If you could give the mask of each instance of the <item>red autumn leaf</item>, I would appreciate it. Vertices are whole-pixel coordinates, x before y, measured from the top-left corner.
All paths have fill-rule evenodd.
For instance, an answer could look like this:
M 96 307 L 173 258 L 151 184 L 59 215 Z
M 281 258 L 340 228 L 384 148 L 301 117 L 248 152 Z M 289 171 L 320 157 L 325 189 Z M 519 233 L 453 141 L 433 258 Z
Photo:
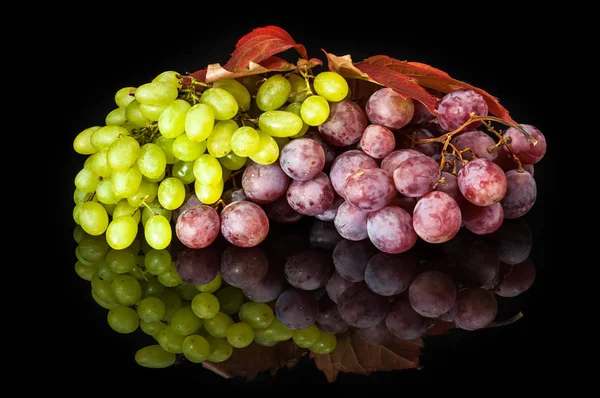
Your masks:
M 305 47 L 301 44 L 297 44 L 287 32 L 281 28 L 276 26 L 265 26 L 253 30 L 244 36 L 237 42 L 236 47 L 230 59 L 224 66 L 225 69 L 233 71 L 239 68 L 245 68 L 249 66 L 251 62 L 259 63 L 275 55 L 294 47 L 301 57 L 307 59 L 308 57 Z
M 235 348 L 231 357 L 226 361 L 219 363 L 215 363 L 207 361 L 202 363 L 203 367 L 225 378 L 230 378 L 238 376 L 244 377 L 248 380 L 252 380 L 260 373 L 270 371 L 272 375 L 279 369 L 284 367 L 291 368 L 295 366 L 300 358 L 305 355 L 307 351 L 298 347 L 291 340 L 282 342 L 270 347 L 260 345 L 254 342 L 244 348 L 239 349 Z
M 429 93 L 421 86 L 403 74 L 383 66 L 358 63 L 353 63 L 349 54 L 341 57 L 325 52 L 328 60 L 330 70 L 335 71 L 348 78 L 356 78 L 371 81 L 390 88 L 399 94 L 404 98 L 412 98 L 422 103 L 432 112 L 436 109 L 437 103 L 437 99 Z
M 352 331 L 337 335 L 337 347 L 331 354 L 318 354 L 310 353 L 317 367 L 323 372 L 330 383 L 335 381 L 339 372 L 363 374 L 367 375 L 373 372 L 408 369 L 420 367 L 419 360 L 423 343 L 421 339 L 415 340 L 404 340 L 396 338 L 389 344 L 383 346 L 370 344 L 361 339 L 356 332 Z
M 497 98 L 488 93 L 484 90 L 459 80 L 450 77 L 447 73 L 426 64 L 415 62 L 402 61 L 383 55 L 377 55 L 366 59 L 356 64 L 356 67 L 362 70 L 361 65 L 375 65 L 392 70 L 410 78 L 410 80 L 422 86 L 426 87 L 446 93 L 462 89 L 471 89 L 477 92 L 483 96 L 488 106 L 490 113 L 507 121 L 514 122 L 509 113 L 499 102 Z

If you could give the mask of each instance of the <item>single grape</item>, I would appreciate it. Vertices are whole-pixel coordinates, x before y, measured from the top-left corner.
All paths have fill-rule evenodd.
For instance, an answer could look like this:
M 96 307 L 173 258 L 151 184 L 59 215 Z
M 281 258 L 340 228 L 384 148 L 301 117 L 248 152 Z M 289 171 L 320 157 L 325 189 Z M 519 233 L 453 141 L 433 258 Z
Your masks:
M 156 215 L 149 218 L 146 223 L 144 229 L 144 235 L 148 243 L 153 249 L 160 250 L 166 248 L 171 243 L 172 235 L 172 231 L 170 223 L 168 219 L 162 215 Z
M 314 178 L 317 174 L 323 170 L 325 163 L 325 154 L 321 145 L 315 140 L 308 138 L 299 138 L 293 140 L 284 146 L 280 154 L 279 164 L 284 172 L 291 178 L 295 180 L 304 181 Z
M 382 159 L 389 155 L 394 149 L 396 145 L 395 137 L 392 131 L 387 127 L 375 124 L 370 124 L 365 128 L 360 141 L 360 146 L 363 151 L 370 156 L 376 159 Z
M 253 127 L 247 126 L 243 126 L 235 130 L 232 135 L 230 140 L 231 142 L 231 148 L 234 153 L 239 156 L 246 157 L 254 154 L 259 151 L 260 147 L 260 137 L 257 131 Z
M 183 336 L 187 336 L 194 333 L 202 327 L 203 321 L 195 315 L 190 305 L 186 305 L 174 311 L 171 317 L 170 323 L 169 327 L 177 334 Z
M 150 323 L 160 321 L 164 317 L 166 310 L 164 303 L 157 297 L 146 297 L 138 303 L 136 310 L 140 320 Z
M 497 165 L 491 161 L 484 159 L 478 159 L 468 162 L 458 173 L 458 185 L 461 192 L 468 201 L 479 206 L 487 206 L 499 202 L 505 196 L 507 189 L 507 180 L 503 170 Z
M 173 328 L 170 325 L 163 328 L 158 334 L 155 338 L 161 347 L 166 351 L 175 354 L 183 354 L 183 342 L 185 339 L 186 335 L 182 335 L 175 332 Z
M 176 267 L 177 273 L 183 282 L 190 283 L 196 285 L 201 285 L 210 282 L 215 278 L 219 271 L 219 259 L 211 247 L 200 249 L 185 248 L 177 253 L 176 262 Z
M 206 319 L 204 322 L 204 327 L 208 334 L 216 338 L 225 338 L 227 329 L 234 324 L 233 319 L 228 315 L 222 312 L 218 312 L 216 315 L 211 318 Z
M 345 195 L 346 202 L 359 210 L 366 212 L 372 212 L 380 209 L 389 204 L 396 194 L 396 190 L 394 186 L 394 181 L 389 173 L 379 168 L 372 168 L 357 171 L 348 176 L 342 189 Z
M 322 213 L 332 205 L 334 198 L 334 190 L 328 176 L 324 172 L 320 172 L 310 180 L 304 181 L 293 180 L 288 187 L 286 195 L 288 202 L 292 208 L 299 213 L 311 216 Z
M 399 149 L 391 152 L 386 156 L 382 159 L 380 167 L 384 170 L 393 175 L 394 170 L 399 167 L 402 162 L 410 157 L 419 156 L 423 156 L 423 153 L 420 152 L 413 149 Z
M 222 195 L 224 184 L 223 178 L 214 185 L 202 185 L 199 181 L 195 181 L 194 186 L 194 192 L 199 201 L 203 204 L 210 205 L 215 203 L 219 200 Z
M 251 100 L 251 95 L 247 88 L 241 83 L 234 79 L 227 78 L 218 80 L 213 83 L 213 87 L 217 87 L 223 89 L 232 95 L 235 99 L 239 107 L 242 111 L 246 111 L 250 108 Z
M 525 292 L 532 286 L 536 276 L 536 269 L 532 260 L 529 258 L 520 263 L 512 266 L 508 274 L 502 279 L 495 292 L 498 296 L 505 297 L 515 297 Z
M 185 134 L 189 140 L 198 143 L 205 141 L 209 136 L 213 129 L 216 118 L 213 107 L 205 103 L 200 103 L 191 107 L 186 114 L 184 125 Z
M 400 298 L 391 305 L 390 310 L 385 319 L 385 323 L 389 331 L 394 335 L 402 339 L 409 340 L 418 339 L 433 325 L 434 321 L 432 318 L 427 318 L 417 313 L 412 307 L 408 300 Z
M 310 292 L 294 288 L 289 288 L 280 294 L 276 302 L 275 311 L 277 319 L 286 327 L 293 330 L 299 330 L 307 328 L 316 322 L 318 311 L 318 305 L 316 297 Z
M 168 270 L 162 274 L 158 275 L 158 279 L 160 283 L 167 287 L 175 287 L 179 285 L 183 282 L 177 271 L 176 267 L 176 263 L 172 263 Z
M 293 254 L 287 260 L 284 267 L 285 278 L 291 286 L 304 290 L 315 290 L 325 285 L 330 277 L 333 266 L 331 256 L 323 250 L 314 249 L 310 249 Z
M 140 329 L 146 334 L 155 337 L 157 337 L 162 330 L 167 326 L 166 324 L 160 321 L 148 323 L 143 321 L 144 320 L 140 320 Z
M 231 139 L 233 134 L 239 127 L 235 121 L 231 120 L 225 120 L 217 123 L 214 126 L 211 133 L 207 139 L 207 149 L 210 155 L 211 155 L 215 158 L 221 158 L 228 154 L 232 150 L 231 143 Z
M 143 367 L 148 368 L 166 368 L 173 365 L 175 362 L 176 358 L 175 354 L 166 351 L 159 345 L 151 345 L 140 349 L 136 352 L 135 356 L 135 360 L 137 364 Z
M 344 291 L 338 299 L 337 308 L 343 320 L 350 326 L 361 328 L 371 327 L 377 324 L 383 320 L 388 312 L 389 304 L 387 298 L 379 295 L 371 291 L 366 284 L 361 282 L 353 285 Z
M 118 305 L 110 310 L 107 315 L 107 321 L 109 325 L 112 329 L 118 333 L 125 334 L 133 333 L 139 326 L 139 319 L 137 313 L 131 308 L 127 306 L 122 305 Z
M 325 295 L 319 299 L 319 311 L 317 317 L 316 324 L 322 332 L 334 334 L 342 333 L 348 329 L 348 325 L 341 316 L 338 310 L 336 303 L 331 300 L 328 295 Z
M 219 234 L 220 230 L 220 218 L 218 213 L 210 206 L 200 204 L 184 211 L 177 217 L 175 227 L 176 234 L 181 243 L 190 248 L 197 249 L 206 247 L 215 241 Z
M 221 258 L 220 274 L 225 282 L 232 286 L 243 289 L 251 286 L 259 282 L 266 276 L 269 266 L 267 257 L 263 249 L 259 247 L 240 247 L 232 244 L 227 246 L 223 252 Z
M 359 170 L 374 169 L 378 167 L 376 161 L 365 153 L 359 150 L 348 150 L 336 157 L 331 167 L 329 175 L 332 185 L 336 193 L 341 197 L 345 197 L 344 186 L 348 177 Z
M 244 191 L 248 198 L 254 202 L 259 204 L 270 203 L 285 195 L 291 181 L 278 162 L 265 165 L 251 161 L 246 167 L 243 172 L 241 181 Z
M 325 158 L 324 170 L 329 170 L 336 156 L 337 156 L 336 147 L 326 142 L 322 137 L 318 131 L 308 131 L 303 134 L 301 138 L 308 138 L 312 139 L 321 145 L 322 149 L 324 150 Z
M 310 126 L 318 126 L 324 123 L 327 119 L 329 115 L 330 111 L 330 107 L 328 101 L 323 97 L 319 95 L 313 95 L 303 100 L 300 111 L 301 115 L 303 121 Z
M 462 217 L 460 209 L 455 200 L 446 193 L 438 191 L 432 191 L 421 198 L 417 203 L 414 209 L 412 220 L 414 230 L 419 237 L 425 241 L 431 243 L 441 243 L 451 240 L 458 232 L 462 223 Z
M 504 132 L 503 137 L 506 140 L 510 140 L 510 146 L 513 152 L 523 164 L 534 164 L 540 161 L 545 155 L 547 149 L 547 145 L 545 137 L 539 129 L 531 125 L 525 124 L 519 125 L 536 140 L 538 143 L 534 146 L 520 130 L 514 127 L 510 127 Z M 501 147 L 501 152 L 504 157 L 508 156 L 509 152 L 505 145 Z
M 129 272 L 136 266 L 137 258 L 137 252 L 135 251 L 134 244 L 122 250 L 118 250 L 112 249 L 106 254 L 106 262 L 111 270 L 117 273 L 125 273 Z
M 500 261 L 506 264 L 511 265 L 519 264 L 524 261 L 529 257 L 532 247 L 532 233 L 527 223 L 522 219 L 513 220 L 505 219 L 501 226 L 492 236 L 497 249 L 497 254 Z
M 455 303 L 451 310 L 451 315 L 457 327 L 467 330 L 477 330 L 485 327 L 492 323 L 496 316 L 498 308 L 496 299 L 493 293 L 481 288 L 466 288 L 458 292 Z
M 77 246 L 79 253 L 83 259 L 87 261 L 92 262 L 98 261 L 102 259 L 106 256 L 110 249 L 109 245 L 107 244 L 106 239 L 102 236 L 84 235 Z
M 338 102 L 344 99 L 348 95 L 349 87 L 345 78 L 338 73 L 330 71 L 326 71 L 318 73 L 313 82 L 314 88 L 317 94 L 323 97 L 328 101 L 334 102 Z
M 441 127 L 447 131 L 451 131 L 457 129 L 469 120 L 471 113 L 481 116 L 486 116 L 488 113 L 488 106 L 482 95 L 473 90 L 456 90 L 445 95 L 438 104 L 438 120 Z M 478 123 L 474 123 L 469 127 L 475 127 Z
M 368 118 L 371 123 L 381 125 L 393 129 L 399 129 L 407 125 L 413 117 L 414 113 L 414 106 L 412 98 L 404 98 L 392 89 L 387 87 L 376 90 L 369 98 L 365 106 L 365 111 Z
M 291 93 L 291 84 L 285 77 L 280 74 L 275 74 L 271 76 L 261 85 L 256 94 L 256 103 L 262 111 L 270 111 L 275 110 L 284 105 Z
M 253 328 L 266 328 L 271 324 L 275 317 L 273 310 L 268 304 L 249 301 L 245 303 L 240 307 L 239 314 L 240 321 L 241 321 L 249 325 Z
M 120 89 L 116 92 L 114 97 L 116 105 L 121 108 L 126 108 L 129 103 L 135 99 L 135 93 L 136 87 L 131 87 L 127 86 L 129 87 L 124 87 Z
M 225 338 L 215 338 L 210 336 L 205 338 L 208 341 L 211 348 L 211 353 L 209 357 L 208 356 L 208 361 L 215 363 L 220 363 L 225 361 L 230 358 L 233 352 L 233 348 Z
M 535 180 L 528 171 L 519 172 L 516 170 L 511 170 L 505 173 L 506 179 L 506 192 L 500 203 L 503 210 L 504 218 L 509 219 L 515 219 L 523 216 L 529 212 L 535 203 L 537 196 L 537 185 Z
M 273 163 L 277 161 L 279 154 L 279 148 L 277 143 L 272 136 L 260 130 L 257 130 L 260 139 L 259 150 L 248 157 L 254 162 L 265 165 Z
M 186 337 L 183 342 L 182 346 L 182 350 L 184 355 L 186 359 L 193 363 L 201 363 L 208 359 L 210 355 L 211 349 L 210 345 L 206 339 L 202 336 L 195 334 L 193 334 Z
M 263 113 L 259 116 L 258 125 L 260 130 L 269 135 L 275 137 L 290 137 L 299 133 L 302 129 L 304 125 L 304 121 L 301 117 L 291 112 L 278 110 L 270 110 Z
M 252 247 L 261 243 L 267 236 L 269 229 L 269 221 L 267 215 L 261 207 L 254 203 L 246 201 L 238 201 L 226 205 L 221 212 L 221 233 L 226 240 L 236 246 L 243 247 Z
M 160 116 L 169 105 L 154 106 L 145 104 L 139 104 L 139 110 L 142 116 L 152 122 L 157 122 L 160 118 Z M 124 111 L 125 115 L 126 115 L 126 110 Z M 120 125 L 123 126 L 123 124 Z
M 178 95 L 178 89 L 176 85 L 161 81 L 157 81 L 155 82 L 147 83 L 140 86 L 135 90 L 135 99 L 141 103 L 156 106 L 165 105 L 170 103 L 176 99 Z
M 400 254 L 376 253 L 369 261 L 365 270 L 365 282 L 369 289 L 378 294 L 384 296 L 394 296 L 403 292 L 409 287 L 416 273 L 416 269 L 417 259 L 413 252 L 410 251 Z
M 455 303 L 457 291 L 454 282 L 445 273 L 437 271 L 427 271 L 419 274 L 415 277 L 410 285 L 408 295 L 409 301 L 414 310 L 421 315 L 430 318 L 435 318 L 449 311 Z
M 492 233 L 499 229 L 503 222 L 504 218 L 504 212 L 501 204 L 497 203 L 483 207 L 475 205 L 469 202 L 464 202 L 461 207 L 462 219 L 465 226 L 469 231 L 479 235 L 483 235 Z
M 313 325 L 309 326 L 308 328 L 294 331 L 293 336 L 293 340 L 295 344 L 301 348 L 309 348 L 313 346 L 320 338 L 321 332 L 317 326 L 313 324 Z
M 333 145 L 343 147 L 358 143 L 362 136 L 363 132 L 367 126 L 367 117 L 365 111 L 356 103 L 348 99 L 343 100 L 330 104 L 330 111 L 329 116 L 325 122 L 318 126 L 319 132 L 325 141 Z
M 437 162 L 431 158 L 426 156 L 413 156 L 403 161 L 393 172 L 393 179 L 396 189 L 402 194 L 409 197 L 420 197 L 433 190 L 441 177 L 439 168 Z
M 498 155 L 498 148 L 494 148 L 496 143 L 493 138 L 484 132 L 479 130 L 473 130 L 462 132 L 452 138 L 451 143 L 459 150 L 464 150 L 470 147 L 470 151 L 466 151 L 462 153 L 463 158 L 469 160 L 473 160 L 473 153 L 478 158 L 482 158 L 493 161 Z M 491 152 L 487 148 L 493 148 Z
M 311 346 L 310 351 L 316 354 L 324 355 L 333 352 L 337 346 L 337 337 L 333 334 L 322 332 L 319 338 L 315 344 Z
M 377 250 L 368 239 L 357 241 L 352 241 L 344 239 L 339 242 L 334 249 L 332 256 L 335 269 L 344 279 L 353 282 L 358 282 L 364 280 L 364 272 L 368 262 L 373 255 L 377 253 Z
M 369 213 L 367 219 L 367 231 L 369 239 L 377 249 L 383 252 L 391 254 L 397 254 L 405 252 L 412 248 L 416 243 L 418 235 L 413 225 L 415 221 L 408 212 L 399 206 L 389 205 L 381 209 Z
M 210 319 L 214 317 L 219 313 L 220 307 L 219 301 L 216 296 L 210 293 L 197 293 L 194 297 L 191 302 L 191 308 L 193 312 L 198 318 L 203 319 Z

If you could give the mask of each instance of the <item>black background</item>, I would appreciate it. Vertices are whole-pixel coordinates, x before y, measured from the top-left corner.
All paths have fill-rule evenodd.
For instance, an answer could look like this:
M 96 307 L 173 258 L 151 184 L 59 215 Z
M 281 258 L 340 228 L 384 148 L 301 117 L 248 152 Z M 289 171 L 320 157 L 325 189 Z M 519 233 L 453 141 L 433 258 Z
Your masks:
M 120 87 L 140 85 L 164 70 L 176 70 L 183 73 L 205 68 L 210 63 L 225 63 L 239 38 L 254 28 L 274 24 L 286 29 L 297 42 L 305 45 L 310 56 L 324 59 L 321 48 L 338 55 L 351 54 L 355 61 L 377 54 L 386 54 L 399 59 L 424 62 L 448 72 L 451 76 L 482 88 L 500 99 L 516 121 L 536 125 L 547 136 L 548 154 L 534 169 L 539 192 L 537 203 L 526 217 L 534 237 L 532 257 L 538 271 L 536 282 L 528 292 L 513 301 L 515 309 L 524 311 L 525 317 L 513 325 L 475 332 L 452 331 L 445 336 L 426 338 L 421 370 L 377 373 L 370 376 L 340 374 L 336 386 L 381 383 L 406 386 L 435 382 L 451 391 L 465 391 L 480 382 L 492 391 L 497 385 L 516 384 L 531 386 L 553 377 L 560 357 L 554 335 L 550 332 L 555 314 L 553 242 L 553 226 L 545 218 L 554 211 L 557 143 L 557 134 L 551 110 L 554 98 L 543 73 L 551 57 L 547 47 L 558 45 L 550 25 L 534 15 L 495 14 L 490 20 L 482 10 L 451 15 L 425 7 L 417 11 L 402 8 L 385 21 L 386 10 L 355 12 L 347 17 L 322 11 L 315 5 L 297 5 L 295 11 L 289 10 L 286 18 L 249 15 L 242 9 L 240 19 L 223 12 L 212 13 L 189 6 L 180 7 L 173 15 L 177 25 L 160 25 L 168 16 L 168 10 L 156 10 L 152 16 L 137 19 L 135 14 L 109 18 L 90 19 L 97 9 L 69 20 L 64 31 L 54 42 L 54 61 L 73 86 L 60 105 L 68 104 L 68 110 L 60 113 L 61 137 L 52 141 L 58 161 L 53 165 L 61 177 L 57 189 L 56 253 L 64 305 L 61 310 L 61 326 L 57 329 L 59 355 L 64 359 L 59 368 L 66 373 L 125 375 L 124 383 L 139 383 L 159 378 L 183 380 L 204 385 L 219 384 L 219 388 L 285 383 L 326 383 L 324 376 L 306 359 L 293 370 L 280 372 L 277 377 L 261 376 L 258 384 L 238 380 L 226 381 L 199 366 L 184 366 L 157 371 L 139 368 L 132 359 L 135 351 L 142 346 L 138 337 L 118 335 L 109 328 L 105 319 L 106 311 L 95 304 L 89 293 L 89 283 L 78 278 L 73 270 L 75 245 L 72 239 L 73 178 L 84 162 L 72 149 L 72 139 L 83 129 L 102 122 L 106 114 L 114 108 L 114 94 Z

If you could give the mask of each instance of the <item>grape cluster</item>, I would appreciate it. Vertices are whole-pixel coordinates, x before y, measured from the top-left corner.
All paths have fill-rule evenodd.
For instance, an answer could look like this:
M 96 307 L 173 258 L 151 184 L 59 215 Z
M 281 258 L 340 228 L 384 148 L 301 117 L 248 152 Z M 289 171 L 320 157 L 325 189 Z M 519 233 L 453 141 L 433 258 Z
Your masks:
M 271 345 L 291 338 L 298 346 L 323 355 L 336 349 L 336 334 L 355 327 L 366 341 L 381 345 L 390 335 L 408 339 L 419 338 L 438 318 L 450 319 L 462 328 L 472 330 L 487 326 L 497 314 L 493 292 L 515 296 L 531 285 L 500 281 L 500 259 L 478 268 L 467 262 L 460 278 L 438 268 L 425 269 L 414 253 L 419 244 L 449 244 L 462 228 L 478 237 L 498 233 L 507 219 L 519 218 L 529 211 L 537 198 L 532 166 L 545 155 L 545 139 L 539 130 L 530 125 L 512 126 L 496 141 L 478 126 L 492 127 L 482 117 L 487 115 L 487 106 L 480 95 L 471 90 L 455 91 L 441 98 L 435 118 L 424 106 L 383 86 L 374 91 L 363 105 L 354 99 L 347 80 L 337 73 L 328 71 L 312 75 L 309 69 L 292 72 L 221 80 L 208 84 L 170 70 L 137 87 L 124 87 L 115 94 L 116 109 L 107 114 L 104 125 L 86 128 L 73 141 L 74 150 L 88 158 L 75 178 L 74 209 L 77 275 L 91 283 L 92 298 L 108 311 L 107 323 L 117 333 L 132 333 L 140 329 L 158 343 L 138 350 L 135 361 L 146 368 L 172 366 L 178 353 L 192 362 L 226 361 L 235 349 L 252 344 Z M 508 250 L 504 263 L 514 266 L 526 260 Z M 294 233 L 294 228 L 308 221 L 313 222 L 305 237 Z

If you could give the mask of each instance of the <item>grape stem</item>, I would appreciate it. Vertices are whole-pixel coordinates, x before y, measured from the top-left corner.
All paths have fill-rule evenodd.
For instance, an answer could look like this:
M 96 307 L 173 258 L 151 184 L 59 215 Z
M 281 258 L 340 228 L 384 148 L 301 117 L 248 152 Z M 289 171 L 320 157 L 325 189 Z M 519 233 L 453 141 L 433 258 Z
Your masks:
M 146 200 L 142 200 L 141 204 L 147 208 L 154 216 L 158 215 L 158 213 L 154 211 L 155 210 L 151 208 L 145 201 Z
M 505 326 L 509 325 L 517 321 L 522 318 L 523 318 L 524 315 L 521 311 L 514 316 L 506 320 L 494 322 L 487 326 L 486 328 Z
M 312 95 L 314 94 L 310 86 L 310 83 L 309 78 L 313 77 L 314 78 L 309 72 L 309 70 L 303 67 L 297 69 L 304 79 L 306 83 L 306 87 L 307 97 Z

